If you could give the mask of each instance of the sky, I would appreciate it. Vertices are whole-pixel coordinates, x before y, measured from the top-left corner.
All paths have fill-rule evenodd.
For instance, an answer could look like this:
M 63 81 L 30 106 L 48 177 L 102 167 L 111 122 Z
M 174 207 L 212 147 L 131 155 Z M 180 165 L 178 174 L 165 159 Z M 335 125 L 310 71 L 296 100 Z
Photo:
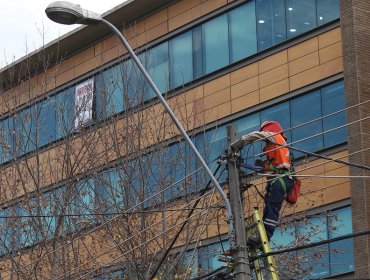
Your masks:
M 53 0 L 0 0 L 0 69 L 31 52 L 39 48 L 43 45 L 74 29 L 81 25 L 63 25 L 55 23 L 48 19 L 45 13 L 45 9 Z M 88 0 L 71 0 L 71 2 L 77 3 L 82 7 L 101 14 L 126 1 L 124 0 L 98 0 L 94 1 Z

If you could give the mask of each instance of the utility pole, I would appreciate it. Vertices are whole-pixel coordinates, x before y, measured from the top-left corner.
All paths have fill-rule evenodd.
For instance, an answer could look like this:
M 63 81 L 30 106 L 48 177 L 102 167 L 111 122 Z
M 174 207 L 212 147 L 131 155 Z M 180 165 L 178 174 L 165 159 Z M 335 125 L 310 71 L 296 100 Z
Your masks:
M 231 150 L 230 145 L 237 140 L 237 129 L 235 125 L 227 126 L 227 132 L 229 148 L 228 166 L 229 180 L 229 197 L 234 219 L 235 231 L 235 247 L 233 251 L 233 257 L 235 268 L 235 280 L 250 280 L 251 276 L 246 239 L 244 216 L 243 199 L 240 188 L 239 172 L 240 162 L 239 163 L 240 156 Z

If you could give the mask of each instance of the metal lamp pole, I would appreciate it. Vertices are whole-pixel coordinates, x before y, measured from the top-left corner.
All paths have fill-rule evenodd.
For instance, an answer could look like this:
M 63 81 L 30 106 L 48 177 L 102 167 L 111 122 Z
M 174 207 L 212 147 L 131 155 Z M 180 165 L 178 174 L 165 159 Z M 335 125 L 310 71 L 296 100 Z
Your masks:
M 202 157 L 182 126 L 166 101 L 151 78 L 134 52 L 120 31 L 112 24 L 106 20 L 99 14 L 82 8 L 78 5 L 65 1 L 57 1 L 50 4 L 45 11 L 48 17 L 55 22 L 63 24 L 87 24 L 85 25 L 97 24 L 101 22 L 107 25 L 118 37 L 127 50 L 137 66 L 140 70 L 171 118 L 200 163 L 210 178 L 211 182 L 213 183 L 223 200 L 227 210 L 229 227 L 229 236 L 230 246 L 233 250 L 235 247 L 235 242 L 234 221 L 231 206 L 229 200 L 216 179 Z

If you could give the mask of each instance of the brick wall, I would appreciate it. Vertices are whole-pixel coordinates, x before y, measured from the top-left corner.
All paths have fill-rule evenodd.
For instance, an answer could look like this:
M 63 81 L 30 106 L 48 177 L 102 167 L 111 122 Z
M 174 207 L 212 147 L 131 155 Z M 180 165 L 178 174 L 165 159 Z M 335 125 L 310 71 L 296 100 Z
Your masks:
M 341 3 L 341 17 L 343 48 L 345 83 L 347 106 L 355 105 L 370 100 L 370 0 L 342 0 Z M 370 229 L 370 194 L 369 180 L 363 179 L 351 179 L 351 195 L 353 210 L 353 231 L 358 232 Z M 350 162 L 368 165 L 370 165 L 370 153 L 368 150 L 360 151 L 369 147 L 370 139 L 369 135 L 370 121 L 359 121 L 348 127 L 348 136 L 349 154 L 357 153 L 349 157 Z M 356 238 L 354 243 L 355 249 L 355 279 L 370 279 L 370 236 L 364 236 L 366 237 Z M 369 116 L 370 108 L 370 104 L 366 103 L 355 107 L 347 112 L 347 122 L 353 122 Z M 356 168 L 350 168 L 350 175 L 370 175 L 370 172 Z

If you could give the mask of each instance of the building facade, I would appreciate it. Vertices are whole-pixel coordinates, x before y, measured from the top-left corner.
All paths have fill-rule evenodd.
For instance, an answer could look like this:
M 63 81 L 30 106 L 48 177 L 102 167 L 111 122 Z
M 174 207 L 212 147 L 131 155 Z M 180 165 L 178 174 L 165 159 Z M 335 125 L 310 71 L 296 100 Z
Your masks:
M 157 275 L 159 279 L 195 278 L 216 270 L 224 265 L 218 258 L 228 248 L 227 223 L 222 202 L 212 188 L 206 188 L 208 178 L 116 36 L 100 25 L 82 26 L 1 70 L 1 139 L 0 248 L 2 267 L 1 278 L 10 279 L 147 279 L 156 268 L 167 249 L 171 248 Z M 282 124 L 290 145 L 303 151 L 293 150 L 297 174 L 302 178 L 302 193 L 297 205 L 284 207 L 280 224 L 271 241 L 274 250 L 313 243 L 368 229 L 367 197 L 365 170 L 333 161 L 337 159 L 368 166 L 368 129 L 367 44 L 367 18 L 360 11 L 370 11 L 368 1 L 310 0 L 179 0 L 135 0 L 118 6 L 102 16 L 118 27 L 131 44 L 161 92 L 222 185 L 227 192 L 227 173 L 216 159 L 228 148 L 226 126 L 235 125 L 240 136 L 258 129 L 265 120 L 276 120 Z M 349 238 L 275 257 L 281 279 L 369 278 L 368 236 L 354 239 Z M 247 181 L 256 186 L 244 192 L 246 217 L 256 207 L 263 208 L 263 200 L 256 190 L 263 191 L 266 180 L 245 170 Z M 242 155 L 248 164 L 261 156 L 262 143 L 257 142 L 242 149 Z M 184 228 L 172 246 L 171 242 L 184 223 Z M 196 210 L 188 217 L 193 206 Z

